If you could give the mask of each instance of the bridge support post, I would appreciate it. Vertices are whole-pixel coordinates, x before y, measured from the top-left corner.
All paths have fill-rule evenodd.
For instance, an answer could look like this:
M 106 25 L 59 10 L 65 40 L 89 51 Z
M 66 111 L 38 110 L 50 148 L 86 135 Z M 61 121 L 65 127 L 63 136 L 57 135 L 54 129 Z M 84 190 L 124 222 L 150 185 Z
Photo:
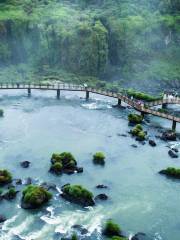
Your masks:
M 118 106 L 121 106 L 121 100 L 122 99 L 118 98 Z
M 173 120 L 172 125 L 172 131 L 176 131 L 176 121 Z
M 86 90 L 86 100 L 89 100 L 89 92 L 90 91 Z
M 168 108 L 167 107 L 167 103 L 163 103 L 162 105 L 162 109 Z
M 57 99 L 60 99 L 60 89 L 57 89 Z
M 144 120 L 145 113 L 143 112 L 141 112 L 141 115 Z
M 28 88 L 28 97 L 32 96 L 31 95 L 31 88 Z

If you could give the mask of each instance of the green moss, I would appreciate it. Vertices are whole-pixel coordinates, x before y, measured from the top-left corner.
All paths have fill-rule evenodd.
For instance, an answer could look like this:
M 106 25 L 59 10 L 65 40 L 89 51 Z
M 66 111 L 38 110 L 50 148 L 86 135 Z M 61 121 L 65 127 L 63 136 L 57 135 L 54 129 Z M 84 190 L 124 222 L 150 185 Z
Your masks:
M 93 194 L 85 188 L 80 185 L 66 185 L 66 187 L 65 185 L 63 189 L 64 193 L 65 193 L 71 196 L 76 198 L 91 199 L 93 198 Z
M 113 240 L 129 240 L 125 237 L 114 236 L 110 239 Z
M 58 174 L 62 172 L 63 166 L 61 162 L 56 162 L 53 164 L 52 165 L 50 170 Z
M 146 134 L 143 130 L 143 127 L 139 124 L 137 124 L 131 131 L 131 133 L 132 135 L 137 137 L 137 139 L 141 141 L 145 140 Z
M 30 206 L 38 207 L 47 202 L 52 198 L 52 194 L 50 193 L 42 187 L 33 185 L 29 185 L 23 192 L 23 199 L 24 203 L 28 204 L 32 205 Z
M 4 185 L 9 183 L 12 182 L 12 176 L 10 172 L 6 170 L 0 170 L 0 185 Z
M 103 152 L 96 152 L 93 156 L 93 162 L 96 164 L 104 165 L 105 163 L 105 156 Z
M 119 236 L 121 234 L 121 230 L 118 224 L 117 224 L 112 220 L 108 220 L 105 225 L 104 229 L 103 234 L 109 237 Z
M 69 152 L 65 152 L 61 153 L 58 154 L 58 153 L 53 154 L 51 159 L 52 163 L 56 163 L 58 162 L 62 164 L 62 166 L 68 168 L 66 167 L 72 168 L 70 167 L 74 167 L 78 164 L 77 163 L 74 156 Z
M 128 121 L 133 124 L 138 124 L 142 123 L 143 119 L 144 118 L 140 115 L 136 114 L 129 114 L 128 117 Z
M 166 169 L 159 172 L 162 174 L 164 174 L 171 177 L 180 179 L 180 169 L 178 168 L 169 167 Z

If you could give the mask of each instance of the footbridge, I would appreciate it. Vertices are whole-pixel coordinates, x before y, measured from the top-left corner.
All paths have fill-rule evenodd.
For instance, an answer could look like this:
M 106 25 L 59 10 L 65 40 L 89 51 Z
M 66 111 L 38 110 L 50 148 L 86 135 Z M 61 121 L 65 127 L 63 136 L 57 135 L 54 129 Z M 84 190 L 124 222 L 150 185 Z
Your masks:
M 57 100 L 58 99 L 60 99 L 60 92 L 63 91 L 70 91 L 85 92 L 85 97 L 87 101 L 89 98 L 90 93 L 98 94 L 100 95 L 114 98 L 118 100 L 118 104 L 116 105 L 120 106 L 122 101 L 123 102 L 129 105 L 136 110 L 141 113 L 141 115 L 149 114 L 163 118 L 172 121 L 172 130 L 176 131 L 176 123 L 180 123 L 180 117 L 178 117 L 171 115 L 167 113 L 163 113 L 157 110 L 151 109 L 152 107 L 160 105 L 165 106 L 168 104 L 180 104 L 180 98 L 178 97 L 171 99 L 163 99 L 155 101 L 149 102 L 144 105 L 139 104 L 135 99 L 131 99 L 127 96 L 120 93 L 114 93 L 110 91 L 104 91 L 104 90 L 87 87 L 81 85 L 69 84 L 62 83 L 60 84 L 36 84 L 16 83 L 9 83 L 5 84 L 0 84 L 0 90 L 5 90 L 22 89 L 26 89 L 28 93 L 28 96 L 31 96 L 31 92 L 33 89 L 42 90 L 51 90 L 56 91 Z

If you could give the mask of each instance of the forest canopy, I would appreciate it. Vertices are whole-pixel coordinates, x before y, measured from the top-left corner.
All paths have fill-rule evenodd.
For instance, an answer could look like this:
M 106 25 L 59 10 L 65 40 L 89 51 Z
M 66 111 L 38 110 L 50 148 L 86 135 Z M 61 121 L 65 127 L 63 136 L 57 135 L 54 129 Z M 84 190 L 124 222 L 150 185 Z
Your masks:
M 143 0 L 63 0 L 0 0 L 0 64 L 1 70 L 0 80 L 5 80 L 7 71 L 10 77 L 11 73 L 14 79 L 20 75 L 24 79 L 30 79 L 34 77 L 34 74 L 46 74 L 55 75 L 67 73 L 82 77 L 82 79 L 99 79 L 104 81 L 113 83 L 118 86 L 131 86 L 143 85 L 168 86 L 176 88 L 180 88 L 180 43 L 180 1 L 176 0 L 153 0 L 151 1 Z

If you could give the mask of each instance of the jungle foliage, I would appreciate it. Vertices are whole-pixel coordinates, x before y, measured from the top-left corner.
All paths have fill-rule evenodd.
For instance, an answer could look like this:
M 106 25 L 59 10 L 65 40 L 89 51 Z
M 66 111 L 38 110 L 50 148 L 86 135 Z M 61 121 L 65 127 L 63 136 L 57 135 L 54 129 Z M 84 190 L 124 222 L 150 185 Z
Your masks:
M 6 76 L 5 72 L 13 72 L 12 82 L 17 78 L 21 78 L 25 80 L 32 80 L 34 76 L 38 74 L 40 79 L 45 75 L 48 77 L 61 75 L 62 72 L 73 74 L 74 78 L 83 78 L 83 81 L 91 81 L 93 77 L 97 83 L 97 79 L 114 82 L 117 86 L 132 82 L 140 83 L 146 80 L 150 84 L 157 83 L 172 86 L 177 88 L 180 87 L 180 68 L 178 64 L 180 60 L 180 47 L 178 46 L 180 30 L 180 4 L 178 0 L 154 0 L 150 1 L 142 0 L 70 0 L 1 0 L 0 7 L 0 65 L 3 70 L 1 71 L 0 80 L 5 80 Z

